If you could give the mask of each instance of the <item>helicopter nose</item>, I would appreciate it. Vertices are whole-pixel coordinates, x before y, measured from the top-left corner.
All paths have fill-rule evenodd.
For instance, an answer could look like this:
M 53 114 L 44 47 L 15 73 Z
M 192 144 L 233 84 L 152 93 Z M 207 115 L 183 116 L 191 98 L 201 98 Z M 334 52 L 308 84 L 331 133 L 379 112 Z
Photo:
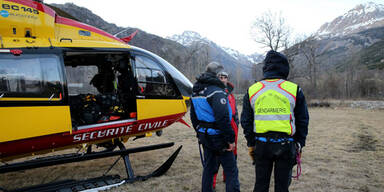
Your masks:
M 182 89 L 180 91 L 184 97 L 191 97 L 192 95 L 193 85 L 189 80 L 187 81 L 186 81 L 179 83 L 178 87 L 180 88 L 178 89 Z

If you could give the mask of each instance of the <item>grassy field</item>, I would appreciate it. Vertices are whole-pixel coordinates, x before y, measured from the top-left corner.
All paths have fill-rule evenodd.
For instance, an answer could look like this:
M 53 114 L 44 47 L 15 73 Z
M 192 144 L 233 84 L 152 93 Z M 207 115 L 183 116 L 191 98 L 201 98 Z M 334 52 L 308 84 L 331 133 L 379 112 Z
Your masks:
M 302 162 L 302 175 L 299 180 L 293 180 L 290 191 L 303 192 L 384 192 L 384 110 L 377 111 L 347 108 L 310 108 L 310 123 L 307 144 L 303 151 Z M 176 191 L 200 191 L 202 169 L 194 131 L 178 123 L 164 130 L 163 136 L 159 137 L 155 136 L 128 142 L 125 146 L 130 147 L 168 142 L 172 141 L 176 143 L 175 147 L 149 152 L 144 152 L 130 155 L 136 175 L 143 175 L 150 172 L 162 164 L 179 145 L 183 145 L 183 148 L 170 170 L 163 176 L 145 181 L 122 185 L 108 191 Z M 0 186 L 7 189 L 37 184 L 72 178 L 78 179 L 101 176 L 117 158 L 108 158 L 80 163 L 76 163 L 5 174 L 0 174 Z M 248 155 L 244 137 L 240 127 L 238 145 L 238 163 L 241 191 L 252 191 L 254 183 L 254 168 Z M 124 162 L 120 160 L 116 166 L 111 170 L 110 174 L 119 174 L 125 178 Z M 221 179 L 221 170 L 216 191 L 225 191 L 225 186 Z M 185 118 L 189 123 L 189 114 Z M 65 152 L 72 152 L 70 149 Z

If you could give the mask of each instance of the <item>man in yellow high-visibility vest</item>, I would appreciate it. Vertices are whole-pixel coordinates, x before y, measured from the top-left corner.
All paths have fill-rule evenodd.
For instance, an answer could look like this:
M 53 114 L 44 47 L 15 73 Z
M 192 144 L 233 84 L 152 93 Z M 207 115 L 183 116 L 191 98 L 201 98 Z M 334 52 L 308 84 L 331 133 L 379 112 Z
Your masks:
M 241 116 L 241 124 L 244 130 L 244 134 L 249 148 L 249 152 L 255 164 L 256 180 L 254 188 L 254 192 L 268 192 L 269 188 L 271 173 L 274 167 L 275 192 L 287 192 L 291 181 L 293 167 L 296 162 L 296 157 L 297 151 L 301 152 L 301 148 L 304 147 L 308 129 L 309 116 L 307 106 L 303 92 L 300 87 L 296 84 L 286 80 L 289 73 L 289 64 L 287 58 L 281 53 L 271 50 L 267 54 L 264 60 L 263 73 L 264 79 L 250 86 L 244 98 L 243 105 L 243 110 Z

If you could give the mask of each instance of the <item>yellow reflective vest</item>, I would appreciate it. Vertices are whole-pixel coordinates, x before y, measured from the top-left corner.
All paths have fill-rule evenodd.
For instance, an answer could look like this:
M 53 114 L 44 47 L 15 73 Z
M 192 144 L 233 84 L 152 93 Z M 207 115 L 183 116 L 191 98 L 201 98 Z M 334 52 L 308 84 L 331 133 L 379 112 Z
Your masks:
M 265 133 L 270 131 L 287 133 L 289 135 L 294 135 L 296 131 L 295 125 L 294 110 L 296 103 L 296 97 L 298 86 L 291 82 L 281 79 L 276 79 L 272 80 L 264 80 L 256 83 L 251 86 L 248 90 L 249 97 L 251 106 L 254 111 L 254 133 Z

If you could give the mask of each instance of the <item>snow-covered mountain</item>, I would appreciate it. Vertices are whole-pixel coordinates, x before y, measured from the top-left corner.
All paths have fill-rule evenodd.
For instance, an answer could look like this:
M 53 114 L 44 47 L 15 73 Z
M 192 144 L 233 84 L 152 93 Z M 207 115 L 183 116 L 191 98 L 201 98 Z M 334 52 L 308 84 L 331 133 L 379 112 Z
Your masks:
M 199 33 L 192 31 L 184 31 L 181 35 L 175 34 L 170 37 L 168 37 L 166 38 L 177 42 L 185 46 L 189 46 L 193 44 L 192 43 L 196 42 L 205 43 L 203 44 L 208 44 L 212 43 L 211 41 L 206 38 L 202 37 Z
M 382 52 L 384 45 L 384 5 L 371 3 L 367 3 L 358 5 L 341 16 L 337 17 L 331 23 L 326 23 L 318 30 L 314 40 L 308 39 L 293 46 L 288 51 L 290 55 L 295 55 L 294 58 L 293 64 L 297 70 L 308 69 L 308 60 L 304 54 L 304 51 L 309 51 L 308 47 L 312 47 L 316 56 L 316 61 L 318 65 L 322 67 L 322 70 L 335 71 L 341 71 L 354 63 L 361 66 L 369 66 L 369 69 L 377 69 L 384 68 L 383 66 L 384 61 Z
M 243 54 L 236 50 L 230 48 L 224 47 L 222 47 L 224 51 L 225 51 L 234 58 L 238 60 L 246 59 L 248 61 L 256 64 L 260 62 L 264 59 L 264 56 L 262 54 L 256 53 L 249 55 L 247 55 Z
M 181 35 L 176 34 L 171 36 L 172 37 L 166 37 L 169 39 L 177 42 L 187 47 L 192 45 L 192 44 L 197 42 L 200 43 L 213 46 L 218 47 L 224 51 L 236 60 L 243 61 L 245 60 L 251 63 L 257 63 L 261 61 L 263 59 L 261 54 L 255 53 L 251 55 L 247 55 L 243 54 L 238 51 L 231 48 L 223 47 L 206 38 L 207 37 L 202 37 L 199 33 L 192 31 L 184 31 Z
M 326 23 L 320 27 L 321 28 L 317 31 L 317 35 L 321 37 L 328 37 L 341 36 L 359 32 L 371 28 L 384 26 L 384 5 L 370 2 L 364 4 L 360 4 L 343 15 L 338 17 L 331 22 L 330 23 Z

